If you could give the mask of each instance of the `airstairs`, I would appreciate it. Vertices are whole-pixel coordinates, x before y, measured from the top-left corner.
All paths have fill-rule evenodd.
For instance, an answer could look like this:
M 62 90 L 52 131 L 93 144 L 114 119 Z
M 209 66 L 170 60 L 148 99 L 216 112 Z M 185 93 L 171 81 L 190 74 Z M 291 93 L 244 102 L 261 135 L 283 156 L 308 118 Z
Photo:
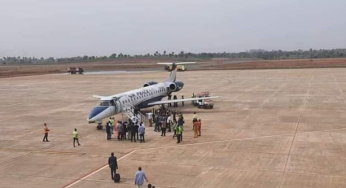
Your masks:
M 125 115 L 132 120 L 135 119 L 137 119 L 139 122 L 143 122 L 145 120 L 145 116 L 138 110 L 137 110 L 131 105 L 125 105 L 127 106 L 123 107 L 123 115 Z

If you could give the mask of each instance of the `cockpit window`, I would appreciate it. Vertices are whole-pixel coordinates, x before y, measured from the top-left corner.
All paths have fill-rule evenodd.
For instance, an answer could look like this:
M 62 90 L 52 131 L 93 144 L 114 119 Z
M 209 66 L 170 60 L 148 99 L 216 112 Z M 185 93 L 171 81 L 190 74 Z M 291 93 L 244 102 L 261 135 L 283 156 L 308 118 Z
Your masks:
M 110 106 L 110 105 L 109 101 L 102 101 L 100 104 L 100 106 L 105 106 L 106 107 Z

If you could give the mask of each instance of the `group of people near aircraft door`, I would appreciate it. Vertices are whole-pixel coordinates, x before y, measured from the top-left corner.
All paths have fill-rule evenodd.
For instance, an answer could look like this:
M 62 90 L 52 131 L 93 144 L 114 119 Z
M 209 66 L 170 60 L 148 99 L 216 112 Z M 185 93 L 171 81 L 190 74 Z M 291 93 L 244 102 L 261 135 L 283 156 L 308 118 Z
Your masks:
M 114 117 L 110 117 L 110 118 L 106 125 L 107 140 L 109 140 L 112 138 L 112 134 L 116 134 L 115 136 L 118 140 L 122 141 L 123 140 L 131 140 L 131 142 L 137 142 L 138 139 L 141 143 L 145 142 L 145 126 L 143 122 L 139 122 L 136 118 L 130 119 L 127 120 L 129 121 L 119 121 L 115 123 Z
M 178 110 L 170 110 L 166 108 L 162 105 L 160 109 L 153 109 L 151 113 L 148 113 L 148 117 L 150 126 L 154 125 L 154 131 L 157 132 L 161 132 L 161 136 L 166 136 L 166 131 L 170 132 L 174 131 L 173 138 L 177 137 L 177 143 L 181 142 L 183 138 L 184 126 L 185 123 L 183 114 L 182 113 L 177 111 Z M 196 111 L 193 116 L 193 122 L 191 123 L 195 124 L 196 129 L 195 129 L 198 133 L 197 135 L 201 136 L 201 119 L 197 120 L 197 116 Z
M 171 110 L 166 108 L 162 105 L 158 110 L 153 108 L 151 112 L 147 114 L 149 121 L 149 125 L 151 128 L 154 124 L 154 132 L 160 132 L 161 136 L 165 137 L 167 132 L 174 132 L 173 139 L 176 137 L 177 139 L 177 143 L 179 143 L 183 140 L 184 124 L 185 124 L 184 117 L 182 113 L 175 110 Z M 132 142 L 137 142 L 138 139 L 141 143 L 145 141 L 145 126 L 143 122 L 139 122 L 136 118 L 130 119 L 127 121 L 117 121 L 117 124 L 112 116 L 110 118 L 106 125 L 107 140 L 111 139 L 113 134 L 115 134 L 114 138 L 116 138 L 121 141 L 124 140 L 129 140 Z M 195 111 L 192 118 L 193 129 L 194 133 L 194 138 L 198 138 L 201 134 L 201 119 L 198 119 Z

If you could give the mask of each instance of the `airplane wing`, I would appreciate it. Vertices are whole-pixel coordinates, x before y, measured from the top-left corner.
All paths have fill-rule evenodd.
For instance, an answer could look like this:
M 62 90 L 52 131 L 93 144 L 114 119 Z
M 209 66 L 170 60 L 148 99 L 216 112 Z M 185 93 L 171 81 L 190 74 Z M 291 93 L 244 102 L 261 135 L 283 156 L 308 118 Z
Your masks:
M 177 62 L 174 64 L 178 65 L 193 64 L 197 63 L 195 62 Z M 174 63 L 172 62 L 160 62 L 156 64 L 165 65 L 171 65 Z
M 95 95 L 93 95 L 93 97 L 101 99 L 101 98 L 105 98 L 105 96 Z
M 93 97 L 100 99 L 102 101 L 117 100 L 121 98 L 122 96 L 117 97 L 119 96 L 116 95 L 112 96 L 105 96 L 93 95 Z
M 102 101 L 107 101 L 112 100 L 115 98 L 111 96 L 105 96 L 93 95 L 93 97 L 100 99 Z
M 159 101 L 150 103 L 147 105 L 155 105 L 166 104 L 176 102 L 194 101 L 198 100 L 209 99 L 220 98 L 220 96 L 214 96 L 210 97 L 203 97 L 193 98 L 181 99 L 173 100 Z

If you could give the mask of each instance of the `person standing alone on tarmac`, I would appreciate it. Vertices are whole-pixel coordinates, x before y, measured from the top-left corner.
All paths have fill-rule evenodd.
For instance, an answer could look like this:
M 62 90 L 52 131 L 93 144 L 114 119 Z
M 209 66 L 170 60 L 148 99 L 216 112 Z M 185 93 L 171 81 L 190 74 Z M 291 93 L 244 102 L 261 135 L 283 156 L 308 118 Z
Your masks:
M 115 157 L 113 152 L 112 152 L 110 157 L 109 158 L 108 163 L 111 170 L 111 177 L 113 181 L 114 179 L 114 177 L 116 173 L 116 169 L 118 169 L 117 158 Z
M 182 101 L 182 107 L 184 107 L 184 101 Z M 184 95 L 183 94 L 181 98 L 184 99 Z
M 139 167 L 138 170 L 135 175 L 135 186 L 138 188 L 145 188 L 143 187 L 144 183 L 144 181 L 145 179 L 147 183 L 148 181 L 148 180 L 144 172 L 143 172 L 141 167 Z
M 75 148 L 75 142 L 77 141 L 79 147 L 80 145 L 78 138 L 78 133 L 76 127 L 75 130 L 73 132 L 73 145 Z
M 46 123 L 44 123 L 44 133 L 43 142 L 49 142 L 48 137 L 48 133 L 50 130 L 48 128 Z

